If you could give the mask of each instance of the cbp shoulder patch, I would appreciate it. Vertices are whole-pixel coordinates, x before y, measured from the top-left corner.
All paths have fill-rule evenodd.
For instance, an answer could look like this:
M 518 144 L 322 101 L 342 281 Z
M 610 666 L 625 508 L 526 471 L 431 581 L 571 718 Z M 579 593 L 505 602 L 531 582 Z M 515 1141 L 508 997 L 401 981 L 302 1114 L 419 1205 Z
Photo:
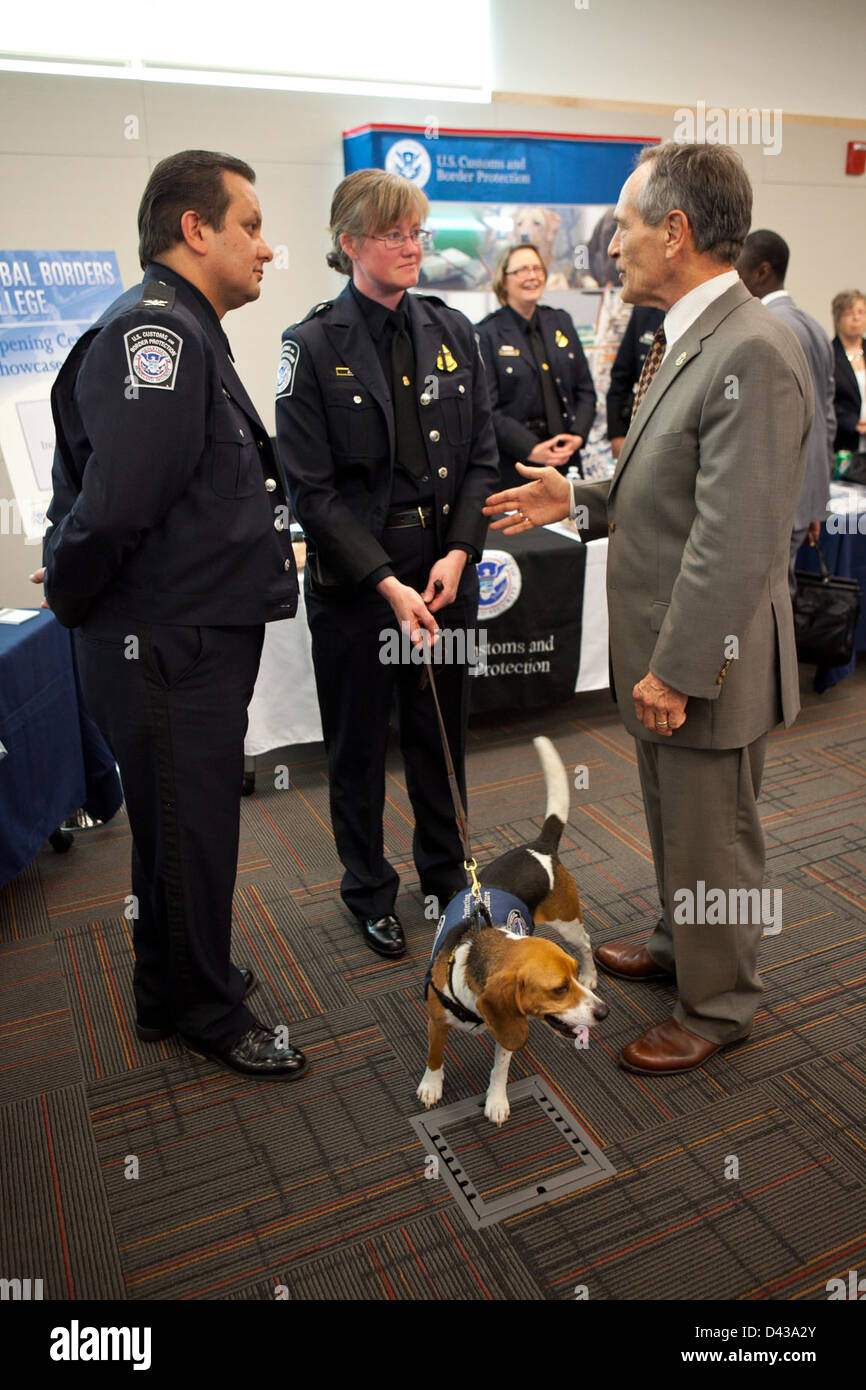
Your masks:
M 276 397 L 291 396 L 293 392 L 294 379 L 296 366 L 300 355 L 300 344 L 292 340 L 288 340 L 282 344 L 276 384 Z
M 131 384 L 136 387 L 148 387 L 173 390 L 176 383 L 183 341 L 178 333 L 159 325 L 141 325 L 127 331 L 124 335 L 124 340 Z

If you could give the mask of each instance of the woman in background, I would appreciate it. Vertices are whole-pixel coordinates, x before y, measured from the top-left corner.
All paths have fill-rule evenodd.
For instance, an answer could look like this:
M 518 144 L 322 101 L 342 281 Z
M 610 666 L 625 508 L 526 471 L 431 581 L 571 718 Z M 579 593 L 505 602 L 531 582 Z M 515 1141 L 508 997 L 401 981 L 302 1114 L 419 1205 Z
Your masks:
M 837 430 L 834 446 L 835 450 L 848 450 L 854 453 L 866 454 L 866 340 L 866 297 L 858 290 L 839 292 L 832 301 L 832 311 L 836 335 L 833 340 L 836 384 L 835 403 Z
M 539 250 L 529 242 L 508 246 L 494 273 L 492 287 L 503 307 L 477 324 L 485 364 L 499 452 L 502 488 L 525 482 L 513 467 L 516 461 L 566 470 L 571 464 L 580 468 L 579 454 L 594 419 L 596 400 L 591 374 L 572 319 L 566 311 L 539 304 L 548 277 Z

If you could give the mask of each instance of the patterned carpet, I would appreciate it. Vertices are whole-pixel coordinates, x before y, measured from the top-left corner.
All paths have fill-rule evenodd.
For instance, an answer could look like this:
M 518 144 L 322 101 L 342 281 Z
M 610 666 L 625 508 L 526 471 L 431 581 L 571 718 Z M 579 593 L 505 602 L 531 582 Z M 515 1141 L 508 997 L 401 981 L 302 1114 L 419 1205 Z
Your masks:
M 426 1061 L 426 1016 L 419 990 L 432 935 L 410 856 L 412 820 L 397 750 L 389 761 L 386 844 L 404 884 L 397 904 L 410 942 L 406 958 L 390 963 L 368 952 L 340 903 L 321 746 L 274 755 L 243 807 L 233 955 L 260 975 L 254 1011 L 268 1021 L 285 1020 L 309 1059 L 309 1073 L 290 1084 L 259 1083 L 188 1057 L 176 1040 L 147 1045 L 133 1034 L 131 926 L 124 916 L 130 842 L 125 818 L 80 834 L 66 857 L 47 850 L 0 895 L 0 1191 L 4 1274 L 43 1278 L 46 1298 L 273 1300 L 280 1285 L 291 1299 L 571 1300 L 584 1285 L 591 1299 L 826 1300 L 826 1280 L 866 1266 L 866 669 L 819 698 L 802 671 L 804 709 L 795 727 L 770 739 L 761 809 L 768 845 L 768 887 L 782 889 L 784 930 L 762 942 L 765 991 L 752 1036 L 685 1077 L 652 1079 L 623 1072 L 614 1060 L 625 1042 L 669 1015 L 674 995 L 665 982 L 634 985 L 604 977 L 598 989 L 611 1010 L 582 1052 L 536 1022 L 509 1079 L 539 1076 L 612 1163 L 615 1174 L 476 1231 L 435 1174 L 409 1121 L 420 1109 L 414 1093 Z M 547 732 L 569 766 L 587 765 L 590 786 L 575 792 L 561 855 L 579 883 L 592 941 L 645 937 L 658 908 L 633 748 L 604 692 L 532 716 L 480 716 L 473 721 L 468 768 L 473 835 L 480 863 L 535 833 L 544 809 L 543 783 L 530 738 Z M 572 1161 L 553 1124 L 533 1102 L 522 1102 L 501 1132 L 478 1116 L 459 1130 L 461 1160 L 487 1194 L 548 1178 Z M 492 1057 L 492 1040 L 452 1033 L 446 1055 L 445 1106 L 485 1091 Z M 289 761 L 291 787 L 274 788 L 273 763 Z

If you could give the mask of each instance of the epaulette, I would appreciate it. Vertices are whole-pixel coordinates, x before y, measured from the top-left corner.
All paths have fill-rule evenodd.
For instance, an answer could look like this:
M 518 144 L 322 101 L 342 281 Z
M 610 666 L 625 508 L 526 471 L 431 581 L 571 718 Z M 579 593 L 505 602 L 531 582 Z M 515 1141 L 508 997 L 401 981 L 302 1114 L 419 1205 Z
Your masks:
M 452 308 L 441 297 L 431 294 L 413 294 L 411 298 L 427 302 L 431 302 L 445 308 Z
M 332 307 L 334 301 L 324 301 L 313 307 L 300 323 L 305 323 Z
M 151 279 L 144 282 L 141 297 L 134 308 L 144 307 L 171 310 L 174 306 L 176 295 L 176 288 L 158 280 Z

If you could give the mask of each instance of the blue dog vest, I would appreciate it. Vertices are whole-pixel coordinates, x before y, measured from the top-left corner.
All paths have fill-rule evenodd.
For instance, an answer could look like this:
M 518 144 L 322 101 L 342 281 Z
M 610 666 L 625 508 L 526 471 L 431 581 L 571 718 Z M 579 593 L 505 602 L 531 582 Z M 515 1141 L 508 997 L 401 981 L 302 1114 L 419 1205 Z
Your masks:
M 515 896 L 500 889 L 486 887 L 481 883 L 482 899 L 490 915 L 490 919 L 494 927 L 522 936 L 532 936 L 535 925 L 526 904 Z M 467 888 L 451 899 L 438 922 L 423 988 L 425 994 L 431 980 L 433 964 L 440 950 L 444 947 L 455 928 L 459 928 L 461 933 L 467 929 L 474 901 L 471 889 Z

